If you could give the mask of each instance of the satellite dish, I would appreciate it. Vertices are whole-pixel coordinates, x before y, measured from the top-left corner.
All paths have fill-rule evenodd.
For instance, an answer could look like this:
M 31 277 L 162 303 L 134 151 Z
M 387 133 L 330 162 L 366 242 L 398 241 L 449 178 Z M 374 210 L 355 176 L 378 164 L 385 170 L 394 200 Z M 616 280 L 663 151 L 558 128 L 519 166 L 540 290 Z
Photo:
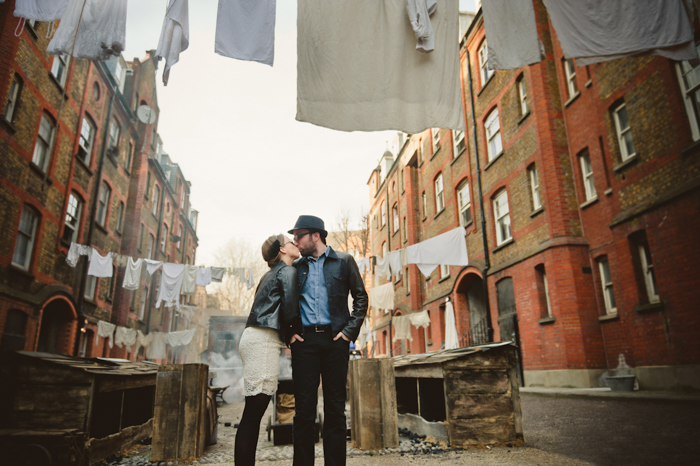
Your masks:
M 156 119 L 156 115 L 155 111 L 146 105 L 141 105 L 137 110 L 137 116 L 140 121 L 146 124 L 150 124 L 154 123 Z

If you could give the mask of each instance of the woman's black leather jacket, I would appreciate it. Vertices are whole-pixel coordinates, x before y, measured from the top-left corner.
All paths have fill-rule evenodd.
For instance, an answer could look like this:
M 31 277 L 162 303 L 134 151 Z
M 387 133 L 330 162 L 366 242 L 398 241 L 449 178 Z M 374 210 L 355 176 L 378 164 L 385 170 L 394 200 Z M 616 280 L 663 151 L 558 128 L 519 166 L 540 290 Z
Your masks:
M 294 333 L 302 334 L 301 318 L 299 308 L 299 291 L 297 270 L 281 261 L 268 270 L 261 279 L 256 290 L 253 306 L 249 315 L 246 326 L 266 327 L 278 330 L 281 340 L 287 343 Z

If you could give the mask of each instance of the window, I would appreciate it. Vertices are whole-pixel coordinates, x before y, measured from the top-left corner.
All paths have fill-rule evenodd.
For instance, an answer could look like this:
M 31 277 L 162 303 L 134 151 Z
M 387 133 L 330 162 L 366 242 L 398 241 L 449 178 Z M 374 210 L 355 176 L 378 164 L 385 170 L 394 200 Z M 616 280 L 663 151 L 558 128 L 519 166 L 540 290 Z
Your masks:
M 184 187 L 183 190 L 181 192 L 180 209 L 184 209 L 185 201 L 185 196 Z
M 649 303 L 658 303 L 660 300 L 657 289 L 651 253 L 647 242 L 644 241 L 637 245 L 644 282 Z
M 151 182 L 151 174 L 152 173 L 148 172 L 147 177 L 146 189 L 145 190 L 144 197 L 145 199 L 149 199 L 149 195 Z
M 404 170 L 402 169 L 400 173 L 400 187 L 402 194 L 405 190 L 405 181 Z
M 460 226 L 464 227 L 472 222 L 471 210 L 470 205 L 471 205 L 470 198 L 469 183 L 465 180 L 458 188 L 458 192 L 457 196 L 458 198 L 459 218 Z
M 12 82 L 4 115 L 5 121 L 12 122 L 17 105 L 21 89 L 22 83 L 18 77 L 14 74 Z
M 113 293 L 114 283 L 117 277 L 117 268 L 113 266 L 112 267 L 112 277 L 107 278 L 107 283 L 108 287 L 107 289 L 106 298 L 111 301 L 113 298 Z
M 582 177 L 583 178 L 584 190 L 586 198 L 586 202 L 597 198 L 592 168 L 588 151 L 584 150 L 579 156 L 580 160 Z
M 406 243 L 407 241 L 407 217 L 403 217 L 403 228 L 402 232 L 403 242 Z
M 97 277 L 88 274 L 87 278 L 85 291 L 84 296 L 87 299 L 93 301 L 95 297 L 97 281 Z
M 487 140 L 488 158 L 489 162 L 495 159 L 502 151 L 502 142 L 500 132 L 499 110 L 496 107 L 485 120 L 485 127 Z
M 154 236 L 150 234 L 149 233 L 148 245 L 147 254 L 147 258 L 152 259 L 153 259 L 154 241 L 155 243 Z
M 686 61 L 678 63 L 677 68 L 680 82 L 680 86 L 684 96 L 684 101 L 690 124 L 692 136 L 694 141 L 700 140 L 700 66 L 694 68 Z
M 165 249 L 168 236 L 168 229 L 167 225 L 163 224 L 163 227 L 161 243 L 161 252 L 165 254 Z
M 520 104 L 520 111 L 521 117 L 525 116 L 529 111 L 527 99 L 527 88 L 523 74 L 517 82 L 518 95 Z
M 134 146 L 133 141 L 129 141 L 129 145 L 125 160 L 124 167 L 127 172 L 130 172 L 131 168 L 132 159 L 133 159 Z
M 68 66 L 70 61 L 70 55 L 61 55 L 59 56 L 54 56 L 52 66 L 51 72 L 61 86 L 65 86 L 67 75 Z
M 140 226 L 139 237 L 138 246 L 137 248 L 139 252 L 142 251 L 142 247 L 144 234 L 144 226 L 143 222 Z
M 103 227 L 106 227 L 107 213 L 111 193 L 111 189 L 107 183 L 103 181 L 100 193 L 97 215 L 97 223 Z
M 434 155 L 440 148 L 440 137 L 439 128 L 433 128 L 431 129 L 432 137 L 432 151 Z
M 396 203 L 392 208 L 393 224 L 393 233 L 396 233 L 399 229 L 399 218 L 398 207 Z
M 623 162 L 630 159 L 636 155 L 627 111 L 624 103 L 613 110 L 616 131 L 621 153 L 621 158 Z
M 606 311 L 607 314 L 615 314 L 617 311 L 610 271 L 609 265 L 607 257 L 602 257 L 597 260 L 599 266 L 601 282 L 603 292 Z
M 381 204 L 381 225 L 383 228 L 386 224 L 386 217 L 387 215 L 386 208 L 384 200 Z
M 159 199 L 160 193 L 160 189 L 156 184 L 154 187 L 153 203 L 152 208 L 152 214 L 155 216 L 159 215 L 158 214 L 157 210 L 158 208 Z
M 89 166 L 91 160 L 91 156 L 94 143 L 95 131 L 95 125 L 89 116 L 85 115 L 82 121 L 78 153 L 78 158 Z
M 564 68 L 569 99 L 572 99 L 578 92 L 576 78 L 576 73 L 574 64 L 573 59 L 564 60 Z
M 36 141 L 32 161 L 42 172 L 46 172 L 48 168 L 50 156 L 50 150 L 54 128 L 54 122 L 47 114 L 43 114 L 41 120 L 38 136 Z
M 110 125 L 109 138 L 108 149 L 114 151 L 115 153 L 118 148 L 120 133 L 120 127 L 118 122 L 114 118 Z
M 493 205 L 496 228 L 497 245 L 500 245 L 511 239 L 511 227 L 510 222 L 508 200 L 507 191 L 503 190 L 500 194 L 495 197 L 493 201 Z
M 539 210 L 542 206 L 540 186 L 537 168 L 535 164 L 532 164 L 528 170 L 532 197 L 532 202 L 533 210 Z
M 423 163 L 424 159 L 423 145 L 422 138 L 420 138 L 418 144 L 418 151 L 417 149 L 418 155 L 418 161 L 419 165 Z
M 181 241 L 183 234 L 183 227 L 181 223 L 179 226 L 179 234 L 177 244 L 176 243 L 177 250 L 180 250 L 181 246 Z
M 96 80 L 93 85 L 92 92 L 92 97 L 94 101 L 99 101 L 100 95 L 101 95 L 101 91 L 99 83 Z
M 145 313 L 146 304 L 148 299 L 148 287 L 144 287 L 142 292 L 141 301 L 139 312 L 139 320 L 143 321 Z
M 483 87 L 494 73 L 493 70 L 488 69 L 488 56 L 487 43 L 485 39 L 482 44 L 478 50 L 478 59 L 480 71 L 481 81 L 481 87 Z
M 465 150 L 464 132 L 457 130 L 452 130 L 453 138 L 453 157 L 456 158 Z
M 17 309 L 11 309 L 7 312 L 2 339 L 0 342 L 0 351 L 4 350 L 21 351 L 25 349 L 26 338 L 25 335 L 27 320 L 28 317 L 26 313 Z
M 63 242 L 68 243 L 76 242 L 78 237 L 80 218 L 83 204 L 73 191 L 69 197 L 65 220 L 65 224 L 62 239 Z
M 535 267 L 539 287 L 541 294 L 541 299 L 540 299 L 543 308 L 541 313 L 542 317 L 552 317 L 552 312 L 548 285 L 547 278 L 544 265 L 541 264 Z
M 449 265 L 441 264 L 439 268 L 440 268 L 440 278 L 442 279 L 450 276 L 449 268 Z
M 386 241 L 382 243 L 382 257 L 385 258 L 388 252 L 388 245 Z
M 12 262 L 15 265 L 24 270 L 29 270 L 32 253 L 36 237 L 36 232 L 39 218 L 38 213 L 31 207 L 26 204 L 23 208 L 20 219 L 19 228 L 17 234 Z
M 442 174 L 439 174 L 435 181 L 435 187 L 436 209 L 437 213 L 441 212 L 444 208 L 445 204 L 444 203 L 443 180 Z
M 421 196 L 422 198 L 422 209 L 423 219 L 424 221 L 427 217 L 428 208 L 427 197 L 425 192 L 423 192 Z
M 124 202 L 120 201 L 119 204 L 118 209 L 117 226 L 116 230 L 118 233 L 122 233 L 123 229 L 123 223 L 125 210 L 125 206 Z
M 406 289 L 406 293 L 409 294 L 410 294 L 411 290 L 410 284 L 409 269 L 410 268 L 406 267 L 404 273 L 404 277 Z
M 115 65 L 114 77 L 118 87 L 121 89 L 122 75 L 123 68 L 119 59 L 119 57 L 117 57 Z

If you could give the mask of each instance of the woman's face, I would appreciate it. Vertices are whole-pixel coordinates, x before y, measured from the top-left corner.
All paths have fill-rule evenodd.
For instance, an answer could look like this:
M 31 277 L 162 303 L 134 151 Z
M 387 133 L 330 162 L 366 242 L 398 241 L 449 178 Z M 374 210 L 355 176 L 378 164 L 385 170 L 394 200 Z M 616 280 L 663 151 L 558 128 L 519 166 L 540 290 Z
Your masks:
M 289 239 L 285 237 L 285 244 L 282 246 L 281 250 L 282 250 L 294 260 L 295 260 L 300 257 L 300 253 L 299 250 L 295 244 Z

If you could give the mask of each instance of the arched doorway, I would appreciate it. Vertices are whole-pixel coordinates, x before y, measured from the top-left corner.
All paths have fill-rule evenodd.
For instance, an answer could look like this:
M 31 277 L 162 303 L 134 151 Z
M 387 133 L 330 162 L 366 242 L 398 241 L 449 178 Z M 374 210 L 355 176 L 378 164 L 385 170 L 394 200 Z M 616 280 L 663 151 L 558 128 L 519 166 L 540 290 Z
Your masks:
M 489 330 L 486 306 L 486 301 L 484 296 L 483 281 L 481 277 L 474 273 L 468 273 L 460 282 L 456 291 L 463 296 L 462 302 L 466 302 L 469 315 L 469 332 L 464 336 L 460 342 L 460 346 L 468 346 L 489 343 Z
M 75 310 L 69 301 L 61 296 L 48 301 L 43 310 L 37 347 L 37 352 L 42 352 L 60 354 L 72 354 L 71 330 L 77 322 Z

